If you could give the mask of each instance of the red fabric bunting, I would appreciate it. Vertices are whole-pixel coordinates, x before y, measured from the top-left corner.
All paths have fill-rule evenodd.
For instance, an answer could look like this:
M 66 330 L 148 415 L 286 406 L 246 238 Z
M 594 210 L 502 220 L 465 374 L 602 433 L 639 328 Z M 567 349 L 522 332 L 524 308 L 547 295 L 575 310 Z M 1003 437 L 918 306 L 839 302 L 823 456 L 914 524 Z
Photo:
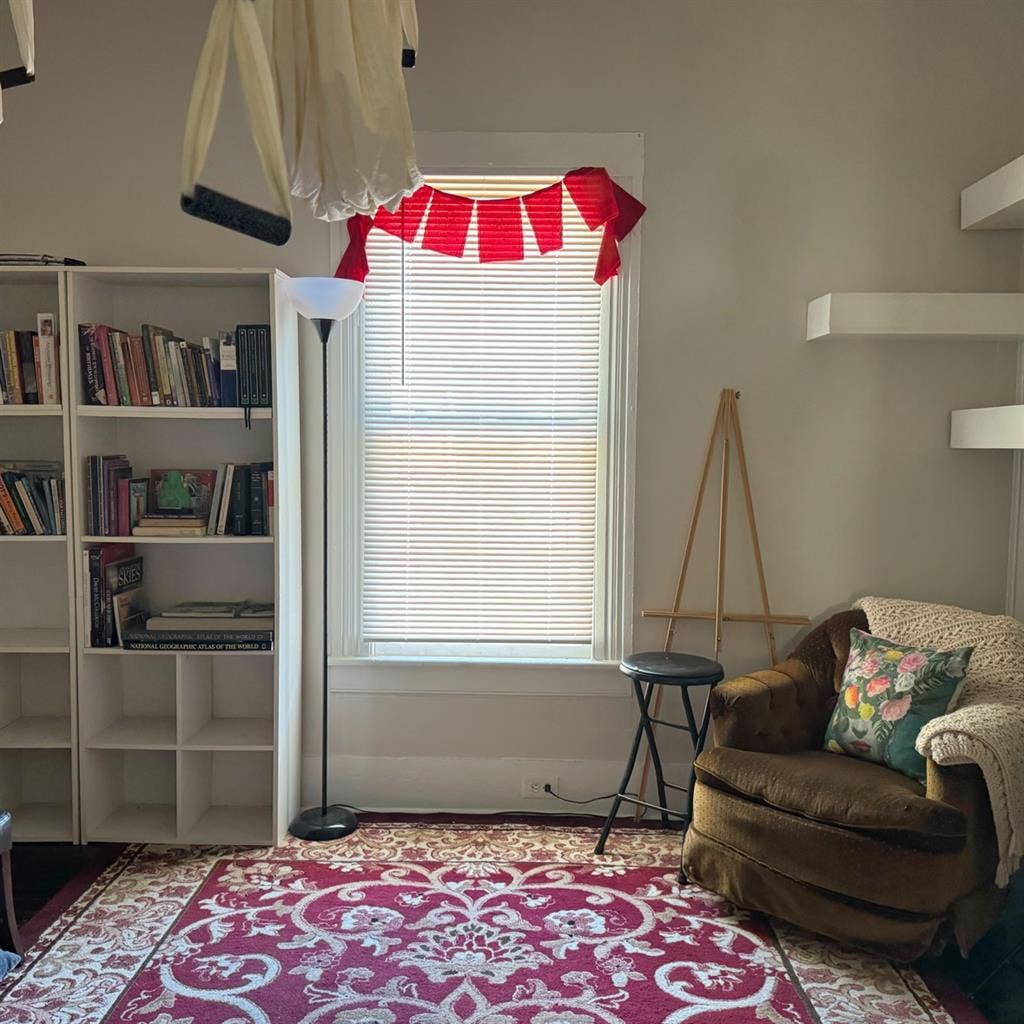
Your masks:
M 562 183 L 558 182 L 536 192 L 521 197 L 529 219 L 540 254 L 560 250 L 563 244 L 562 225 Z
M 377 210 L 373 220 L 373 225 L 409 243 L 414 242 L 421 222 L 430 200 L 435 191 L 430 185 L 424 185 L 402 200 L 393 214 L 383 207 Z
M 499 200 L 477 200 L 444 192 L 425 185 L 403 200 L 394 214 L 380 208 L 372 219 L 359 215 L 348 220 L 349 243 L 334 276 L 364 281 L 369 270 L 365 242 L 370 228 L 377 227 L 412 244 L 417 238 L 420 225 L 425 221 L 421 244 L 425 249 L 462 258 L 471 219 L 476 211 L 478 231 L 478 257 L 481 262 L 516 261 L 524 259 L 522 208 L 526 211 L 539 250 L 542 254 L 562 248 L 562 184 L 590 230 L 604 229 L 593 280 L 600 285 L 617 274 L 622 262 L 617 243 L 630 233 L 647 208 L 612 180 L 604 168 L 588 167 L 571 171 L 559 182 L 525 196 Z
M 443 254 L 458 257 L 463 255 L 467 235 L 475 204 L 474 199 L 435 190 L 428 215 L 422 242 L 423 248 Z
M 521 261 L 524 257 L 522 214 L 522 205 L 518 197 L 502 199 L 476 201 L 479 259 L 481 263 L 508 261 Z

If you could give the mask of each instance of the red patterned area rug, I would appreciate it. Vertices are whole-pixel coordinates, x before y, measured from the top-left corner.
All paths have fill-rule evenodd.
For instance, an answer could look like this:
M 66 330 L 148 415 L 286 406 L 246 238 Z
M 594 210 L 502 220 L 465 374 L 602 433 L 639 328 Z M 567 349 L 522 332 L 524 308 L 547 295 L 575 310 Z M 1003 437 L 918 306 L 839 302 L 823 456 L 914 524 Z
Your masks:
M 633 1024 L 712 1022 L 716 1024 L 961 1024 L 938 1001 L 915 971 L 847 950 L 734 907 L 701 888 L 676 884 L 677 837 L 653 831 L 624 829 L 614 835 L 610 856 L 593 858 L 596 830 L 577 826 L 370 823 L 337 844 L 289 843 L 275 849 L 132 847 L 42 933 L 21 966 L 0 983 L 0 1019 L 7 1024 Z

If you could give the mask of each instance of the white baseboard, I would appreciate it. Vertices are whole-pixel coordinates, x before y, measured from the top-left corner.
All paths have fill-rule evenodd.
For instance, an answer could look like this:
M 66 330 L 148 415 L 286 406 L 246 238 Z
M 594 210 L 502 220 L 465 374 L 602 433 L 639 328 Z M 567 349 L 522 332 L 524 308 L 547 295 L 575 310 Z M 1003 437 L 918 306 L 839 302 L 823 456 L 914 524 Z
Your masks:
M 609 799 L 581 806 L 549 798 L 528 798 L 521 795 L 521 782 L 526 777 L 557 776 L 559 794 L 579 801 L 615 792 L 621 780 L 623 761 L 586 761 L 497 758 L 373 757 L 331 755 L 329 759 L 329 799 L 373 811 L 433 811 L 459 813 L 528 812 L 607 814 Z M 303 760 L 303 804 L 307 807 L 319 798 L 320 757 L 306 756 Z M 687 786 L 690 763 L 664 765 L 666 781 Z M 670 791 L 669 804 L 677 809 L 685 808 L 685 794 Z M 653 773 L 649 781 L 647 800 L 656 801 Z M 632 805 L 623 804 L 622 814 L 633 814 Z M 639 761 L 631 789 L 635 790 L 640 768 Z

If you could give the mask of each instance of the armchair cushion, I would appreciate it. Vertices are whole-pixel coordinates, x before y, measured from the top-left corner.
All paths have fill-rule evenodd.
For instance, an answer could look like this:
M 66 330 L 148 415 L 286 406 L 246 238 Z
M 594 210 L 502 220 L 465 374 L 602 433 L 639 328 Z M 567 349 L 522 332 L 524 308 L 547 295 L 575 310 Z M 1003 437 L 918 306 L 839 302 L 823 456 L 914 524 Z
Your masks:
M 961 809 L 925 796 L 923 787 L 913 779 L 879 765 L 857 759 L 839 757 L 824 751 L 807 751 L 791 754 L 774 754 L 720 747 L 702 752 L 695 765 L 700 783 L 791 815 L 880 839 L 891 844 L 932 852 L 957 852 L 965 847 L 968 823 Z

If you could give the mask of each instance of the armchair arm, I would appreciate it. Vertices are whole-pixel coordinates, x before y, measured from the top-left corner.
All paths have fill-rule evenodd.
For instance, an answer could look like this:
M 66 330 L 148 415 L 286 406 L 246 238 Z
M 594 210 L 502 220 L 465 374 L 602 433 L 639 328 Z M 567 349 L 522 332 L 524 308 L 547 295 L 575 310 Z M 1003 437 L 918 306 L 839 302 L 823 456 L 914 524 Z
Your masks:
M 926 797 L 957 808 L 965 815 L 967 827 L 967 842 L 980 878 L 992 876 L 999 856 L 994 824 L 988 790 L 980 768 L 976 764 L 940 765 L 928 757 L 926 763 Z
M 802 661 L 791 658 L 770 669 L 735 678 L 718 685 L 710 697 L 715 745 L 768 753 L 789 753 L 813 748 L 820 744 L 824 726 L 835 700 L 835 694 L 822 691 L 810 667 Z

